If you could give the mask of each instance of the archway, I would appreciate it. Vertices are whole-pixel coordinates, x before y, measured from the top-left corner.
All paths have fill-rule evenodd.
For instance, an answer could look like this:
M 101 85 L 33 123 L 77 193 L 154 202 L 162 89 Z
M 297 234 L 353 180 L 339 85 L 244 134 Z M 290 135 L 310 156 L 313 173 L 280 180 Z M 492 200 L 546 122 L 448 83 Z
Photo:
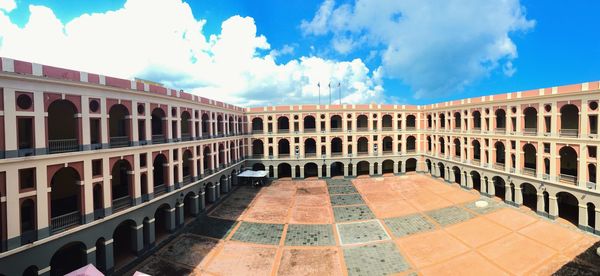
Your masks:
M 356 119 L 357 128 L 359 131 L 363 131 L 368 129 L 368 119 L 366 115 L 358 115 Z
M 115 212 L 125 209 L 131 205 L 132 183 L 133 183 L 132 178 L 133 175 L 128 173 L 131 171 L 131 166 L 127 160 L 123 159 L 116 162 L 113 166 L 111 173 L 112 178 L 111 183 L 112 204 Z
M 169 226 L 170 222 L 169 222 L 171 214 L 170 213 L 171 207 L 167 204 L 163 204 L 159 207 L 158 207 L 154 214 L 155 224 L 154 222 L 155 232 L 155 239 L 157 243 L 168 236 L 170 232 Z
M 526 144 L 523 146 L 524 158 L 524 173 L 530 175 L 534 175 L 536 174 L 537 162 L 537 151 L 534 145 L 530 144 Z
M 165 138 L 166 130 L 166 125 L 165 112 L 160 108 L 156 108 L 152 111 L 151 116 L 151 122 L 152 138 L 152 142 L 155 143 L 162 143 L 166 142 Z
M 505 156 L 506 152 L 505 151 L 505 147 L 503 142 L 497 141 L 495 144 L 495 163 L 499 165 L 500 166 L 504 167 L 506 157 L 505 159 Z
M 496 176 L 492 178 L 492 180 L 494 187 L 495 192 L 494 195 L 500 198 L 504 201 L 507 200 L 506 197 L 506 184 L 503 178 Z
M 305 157 L 312 157 L 316 156 L 316 141 L 312 138 L 306 138 L 304 142 L 304 153 Z
M 369 175 L 370 171 L 369 170 L 369 162 L 367 161 L 361 161 L 357 163 L 357 175 Z
M 496 121 L 496 129 L 499 131 L 504 131 L 506 128 L 506 113 L 503 109 L 499 109 L 495 111 Z
M 306 163 L 304 166 L 304 174 L 305 178 L 312 177 L 317 177 L 318 175 L 318 166 L 314 163 Z
M 480 155 L 481 153 L 481 149 L 480 144 L 478 140 L 473 140 L 471 144 L 472 144 L 473 150 L 473 159 L 479 161 L 480 161 L 481 157 Z
M 253 158 L 262 158 L 264 154 L 264 144 L 262 140 L 260 139 L 254 139 L 252 142 L 252 152 Z
M 572 104 L 567 104 L 562 106 L 560 110 L 560 115 L 561 124 L 560 135 L 570 137 L 577 137 L 579 132 L 579 110 L 577 106 Z
M 158 154 L 155 158 L 153 162 L 153 184 L 155 196 L 165 192 L 166 190 L 166 184 L 168 181 L 168 165 L 166 157 L 162 154 Z
M 181 137 L 183 141 L 187 141 L 191 140 L 191 116 L 189 112 L 185 111 L 183 112 L 182 112 L 180 121 L 181 127 Z
M 343 151 L 343 148 L 342 139 L 338 137 L 336 137 L 331 140 L 331 155 L 334 156 L 341 156 Z
M 577 181 L 578 172 L 577 169 L 577 152 L 571 147 L 567 146 L 563 146 L 559 151 L 560 159 L 560 180 L 564 182 L 575 184 Z
M 81 188 L 82 186 L 78 184 L 81 180 L 78 172 L 71 167 L 64 167 L 57 171 L 51 179 L 51 189 L 50 196 L 51 202 L 50 206 L 51 224 L 51 232 L 57 232 L 81 223 L 81 208 L 80 204 Z
M 252 170 L 255 171 L 264 171 L 265 169 L 265 168 L 264 164 L 260 163 L 255 163 L 254 165 L 253 163 Z
M 470 172 L 473 188 L 474 189 L 480 192 L 482 192 L 481 178 L 480 174 L 476 171 L 471 171 L 471 174 Z
M 535 135 L 537 132 L 537 115 L 538 117 L 537 110 L 533 107 L 528 107 L 523 111 L 524 115 L 524 125 L 525 123 L 524 129 L 524 133 L 527 135 Z
M 383 138 L 382 152 L 385 154 L 392 154 L 393 148 L 393 141 L 392 137 L 388 136 L 387 136 Z
M 315 117 L 310 115 L 303 117 L 304 132 L 315 132 L 316 126 Z
M 445 179 L 445 172 L 446 174 L 445 165 L 444 167 L 443 163 L 439 162 L 438 164 L 438 168 L 439 174 L 440 177 Z
M 427 172 L 431 174 L 433 173 L 432 170 L 432 164 L 430 160 L 428 159 L 426 160 Z
M 285 116 L 281 116 L 277 118 L 277 129 L 279 133 L 285 133 L 289 132 L 289 118 Z
M 446 149 L 445 143 L 445 139 L 442 137 L 441 136 L 438 140 L 439 142 L 439 146 L 440 144 L 439 149 L 441 154 L 445 154 L 445 147 Z
M 113 243 L 114 265 L 116 270 L 120 268 L 131 261 L 136 258 L 136 240 L 132 238 L 135 237 L 135 233 L 133 232 L 137 224 L 132 220 L 126 220 L 118 225 L 113 232 Z
M 344 167 L 343 163 L 339 162 L 333 162 L 330 167 L 330 173 L 331 177 L 340 176 L 344 176 Z
M 382 116 L 382 126 L 383 130 L 392 130 L 393 126 L 393 120 L 391 115 L 387 114 Z
M 183 154 L 182 159 L 182 170 L 183 182 L 184 184 L 188 184 L 192 182 L 193 172 L 193 162 L 194 162 L 192 153 L 190 150 L 186 150 Z
M 262 118 L 257 117 L 252 119 L 252 133 L 263 133 L 263 122 Z
M 537 211 L 537 190 L 532 184 L 528 183 L 524 183 L 522 184 L 521 185 L 521 194 L 522 192 L 523 205 L 529 208 L 533 211 Z
M 332 131 L 341 131 L 343 127 L 342 122 L 342 117 L 339 115 L 332 115 L 330 119 L 330 127 Z
M 52 276 L 62 276 L 83 266 L 87 263 L 85 254 L 86 250 L 85 245 L 81 242 L 72 242 L 63 246 L 59 250 L 55 252 L 50 261 L 50 265 L 51 269 L 50 274 Z
M 480 130 L 481 128 L 481 114 L 478 110 L 472 112 L 473 128 L 476 130 Z
M 48 125 L 47 129 L 48 135 L 48 147 L 49 153 L 53 153 L 70 152 L 79 150 L 78 120 L 76 116 L 78 111 L 75 105 L 68 100 L 56 100 L 49 105 L 48 110 L 48 115 L 47 119 Z
M 288 140 L 286 139 L 280 139 L 278 142 L 278 157 L 281 158 L 286 158 L 290 156 L 290 144 Z
M 454 128 L 456 129 L 460 129 L 461 127 L 461 116 L 460 112 L 455 112 L 454 115 L 454 124 L 455 124 Z
M 406 172 L 412 172 L 416 171 L 417 165 L 417 160 L 414 158 L 409 158 L 406 162 Z
M 572 223 L 576 226 L 580 225 L 579 224 L 579 212 L 578 201 L 576 197 L 570 193 L 566 192 L 560 192 L 556 195 L 558 207 L 558 216 Z
M 409 152 L 414 152 L 416 149 L 416 138 L 413 136 L 408 136 L 406 139 L 406 150 Z
M 205 146 L 203 149 L 203 164 L 204 172 L 205 174 L 209 174 L 212 173 L 213 159 L 211 146 Z
M 408 129 L 412 129 L 416 128 L 416 117 L 413 115 L 410 115 L 406 116 L 406 125 Z
M 126 118 L 130 115 L 129 114 L 128 108 L 121 104 L 117 104 L 112 106 L 109 112 L 109 125 L 110 147 L 120 147 L 129 146 L 129 119 Z
M 183 211 L 184 215 L 184 217 L 187 221 L 191 221 L 197 214 L 196 212 L 198 204 L 196 203 L 198 202 L 193 199 L 197 196 L 194 192 L 188 192 L 185 196 L 183 201 L 184 205 Z
M 201 122 L 202 136 L 203 138 L 207 138 L 211 136 L 212 135 L 210 132 L 210 119 L 208 114 L 207 113 L 203 113 L 201 117 Z
M 21 245 L 23 245 L 34 242 L 37 238 L 36 227 L 36 209 L 34 201 L 30 198 L 23 200 L 20 206 L 20 221 Z
M 278 178 L 291 177 L 292 177 L 292 172 L 291 165 L 287 163 L 280 163 L 277 168 L 277 170 Z
M 461 145 L 460 139 L 456 138 L 454 140 L 454 152 L 456 157 L 461 157 Z
M 394 162 L 395 161 L 387 159 L 389 160 L 384 160 L 382 164 L 382 172 L 383 174 L 394 173 Z
M 463 185 L 462 184 L 461 170 L 456 166 L 455 166 L 451 169 L 453 170 L 454 178 L 454 182 L 458 183 L 459 185 Z
M 359 155 L 368 155 L 368 145 L 369 143 L 367 138 L 365 137 L 360 137 L 357 142 L 357 151 Z

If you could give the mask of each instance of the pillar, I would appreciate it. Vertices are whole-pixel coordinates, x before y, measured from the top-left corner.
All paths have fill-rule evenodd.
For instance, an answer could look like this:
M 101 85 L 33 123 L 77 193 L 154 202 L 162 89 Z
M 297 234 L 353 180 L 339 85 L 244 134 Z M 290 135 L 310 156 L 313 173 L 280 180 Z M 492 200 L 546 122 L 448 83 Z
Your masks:
M 558 218 L 558 207 L 557 198 L 554 196 L 549 196 L 549 218 L 551 219 L 555 219 L 557 216 Z
M 176 225 L 175 214 L 175 208 L 171 208 L 171 209 L 166 210 L 165 214 L 165 218 L 166 226 L 167 230 L 172 233 L 175 229 Z
M 193 216 L 197 216 L 199 213 L 199 207 L 198 200 L 199 196 L 198 195 L 194 195 L 189 201 L 189 206 L 186 207 L 189 208 L 190 212 Z
M 155 228 L 154 224 L 155 222 L 155 218 L 150 218 L 152 219 L 149 219 L 144 228 L 144 232 L 146 237 L 148 237 L 147 243 L 148 241 L 149 246 L 151 246 L 154 244 L 155 240 Z
M 131 237 L 130 235 L 131 243 L 131 247 L 132 251 L 136 253 L 139 256 L 143 249 L 144 242 L 143 237 L 144 229 L 143 224 L 139 224 L 141 225 L 135 225 L 131 226 Z
M 221 197 L 220 186 L 221 188 L 221 183 L 218 181 L 217 180 L 215 187 L 215 199 L 217 200 Z
M 96 248 L 95 246 L 89 249 L 84 249 L 85 259 L 86 257 L 86 263 L 91 264 L 92 264 L 95 266 L 97 266 L 96 255 Z
M 199 202 L 199 207 L 200 211 L 204 211 L 206 207 L 205 204 L 205 200 L 206 194 L 204 190 L 203 189 L 200 193 Z
M 178 226 L 183 225 L 184 221 L 184 203 L 177 203 L 176 206 L 175 216 L 176 222 L 176 226 Z
M 544 216 L 546 215 L 545 208 L 544 196 L 543 193 L 539 193 L 537 194 L 536 207 L 536 213 L 539 215 Z
M 512 191 L 510 185 L 505 185 L 505 202 L 510 202 L 508 203 L 512 202 Z
M 106 271 L 112 272 L 114 268 L 114 260 L 113 243 L 113 239 L 108 240 L 104 241 L 105 255 L 105 261 L 104 259 L 105 267 Z
M 515 201 L 514 203 L 518 206 L 522 205 L 523 204 L 523 200 L 522 191 L 521 187 L 517 187 L 515 184 Z
M 578 207 L 578 227 L 583 230 L 587 231 L 589 228 L 588 224 L 588 220 L 587 205 L 585 204 L 579 204 Z

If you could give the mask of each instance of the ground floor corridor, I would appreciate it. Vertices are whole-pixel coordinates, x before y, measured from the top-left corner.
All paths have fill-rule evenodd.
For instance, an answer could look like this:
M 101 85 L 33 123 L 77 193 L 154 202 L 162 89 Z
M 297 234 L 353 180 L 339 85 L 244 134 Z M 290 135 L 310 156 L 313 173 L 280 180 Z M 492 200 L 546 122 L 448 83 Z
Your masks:
M 527 207 L 518 208 L 505 204 L 498 198 L 481 197 L 476 190 L 466 190 L 426 175 L 410 174 L 402 176 L 362 177 L 355 179 L 299 180 L 277 180 L 262 188 L 240 187 L 207 215 L 189 224 L 184 232 L 144 260 L 134 269 L 153 275 L 387 275 L 549 275 L 556 272 L 560 275 L 571 275 L 583 272 L 600 274 L 600 257 L 594 254 L 600 239 L 560 220 L 552 221 L 537 215 Z

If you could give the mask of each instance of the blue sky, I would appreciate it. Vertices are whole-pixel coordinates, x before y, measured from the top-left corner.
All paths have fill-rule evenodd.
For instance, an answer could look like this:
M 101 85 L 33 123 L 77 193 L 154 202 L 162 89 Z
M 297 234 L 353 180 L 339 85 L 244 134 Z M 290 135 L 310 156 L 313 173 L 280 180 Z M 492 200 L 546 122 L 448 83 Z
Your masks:
M 135 57 L 148 62 L 127 70 L 119 71 L 122 66 L 101 64 L 93 67 L 94 62 L 81 58 L 58 65 L 101 71 L 109 76 L 113 70 L 123 77 L 147 77 L 188 90 L 245 105 L 277 104 L 291 102 L 316 103 L 315 82 L 342 82 L 346 102 L 376 102 L 425 104 L 468 97 L 589 81 L 600 80 L 600 27 L 595 14 L 600 8 L 599 1 L 551 1 L 515 0 L 506 7 L 481 6 L 478 1 L 456 0 L 441 7 L 432 4 L 433 15 L 442 19 L 425 19 L 429 14 L 415 14 L 414 6 L 427 6 L 427 1 L 381 7 L 388 2 L 370 1 L 289 1 L 260 0 L 252 1 L 206 1 L 186 1 L 194 20 L 202 23 L 201 33 L 207 46 L 201 47 L 208 57 L 215 57 L 227 50 L 215 50 L 224 28 L 223 22 L 230 22 L 231 35 L 249 33 L 247 44 L 252 50 L 249 56 L 236 56 L 238 64 L 227 61 L 226 66 L 241 67 L 250 64 L 267 71 L 271 68 L 278 73 L 255 73 L 253 69 L 233 71 L 245 77 L 217 75 L 208 80 L 197 75 L 208 75 L 197 67 L 165 63 L 146 57 Z M 126 1 L 16 0 L 16 8 L 3 11 L 14 26 L 14 31 L 4 33 L 0 27 L 0 55 L 32 57 L 32 61 L 46 63 L 59 60 L 48 57 L 50 53 L 32 46 L 25 51 L 11 50 L 10 42 L 21 37 L 13 33 L 28 33 L 26 27 L 31 18 L 30 5 L 47 7 L 64 26 L 86 14 L 105 13 L 122 9 Z M 478 18 L 490 10 L 491 24 Z M 237 41 L 223 49 L 235 49 Z M 250 60 L 258 56 L 264 64 Z M 320 11 L 325 19 L 316 21 Z M 167 0 L 179 5 L 182 0 Z M 364 3 L 381 6 L 362 7 Z M 190 20 L 181 23 L 189 28 Z M 236 15 L 241 16 L 236 20 L 229 20 Z M 228 85 L 237 80 L 240 85 Z M 459 5 L 464 8 L 454 10 Z M 506 13 L 496 12 L 505 9 Z

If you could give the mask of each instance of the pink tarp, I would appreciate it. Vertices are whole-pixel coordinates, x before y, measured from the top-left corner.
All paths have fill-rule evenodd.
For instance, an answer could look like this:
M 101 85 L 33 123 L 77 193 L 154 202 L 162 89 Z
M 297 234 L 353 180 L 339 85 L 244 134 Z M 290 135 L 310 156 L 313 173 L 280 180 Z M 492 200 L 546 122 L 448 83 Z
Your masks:
M 94 265 L 90 264 L 87 265 L 69 273 L 64 276 L 104 276 L 104 274 L 99 271 Z

